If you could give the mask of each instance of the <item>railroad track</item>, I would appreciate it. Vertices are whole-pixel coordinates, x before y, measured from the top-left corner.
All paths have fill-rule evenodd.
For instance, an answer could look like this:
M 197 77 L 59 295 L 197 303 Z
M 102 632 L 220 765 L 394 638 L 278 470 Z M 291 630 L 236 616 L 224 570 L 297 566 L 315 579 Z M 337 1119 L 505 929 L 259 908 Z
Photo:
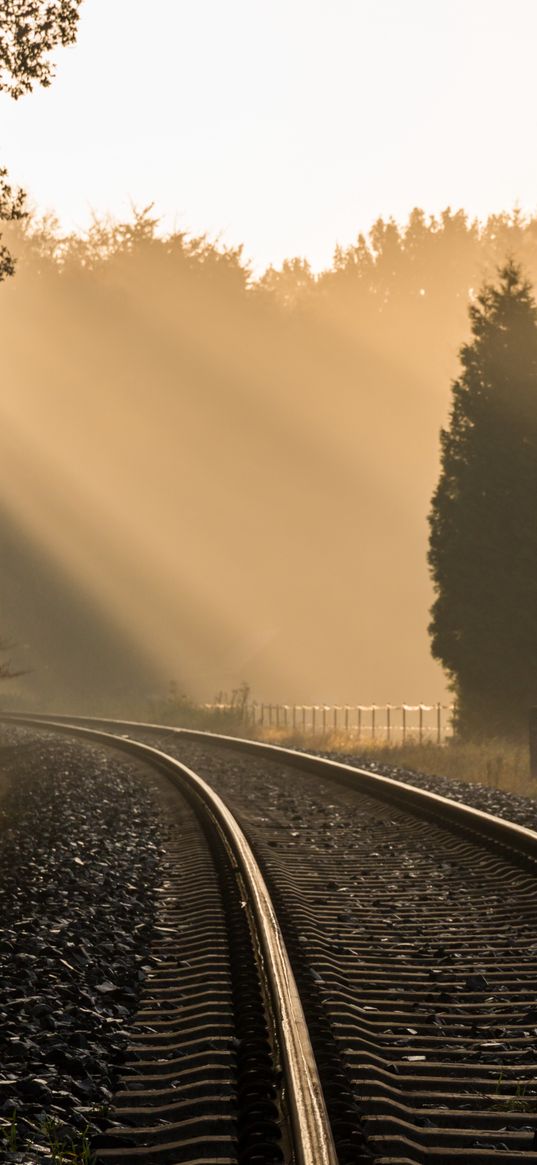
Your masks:
M 212 862 L 223 841 L 222 823 L 232 805 L 252 846 L 275 904 L 266 908 L 276 927 L 276 946 L 292 965 L 278 982 L 266 968 L 266 942 L 255 929 L 241 871 L 236 926 L 242 922 L 257 953 L 257 985 L 247 997 L 232 968 L 230 995 L 248 1001 L 248 1022 L 262 1024 L 264 1097 L 254 1097 L 245 1118 L 232 1109 L 237 1095 L 251 1096 L 228 1071 L 229 1124 L 251 1138 L 238 1144 L 235 1131 L 228 1137 L 228 1158 L 213 1152 L 209 1144 L 186 1147 L 166 1139 L 174 1118 L 167 1104 L 190 1105 L 182 1076 L 154 1081 L 169 1071 L 161 1066 L 185 1026 L 178 1011 L 162 1007 L 178 967 L 165 968 L 165 955 L 176 958 L 172 928 L 165 935 L 156 970 L 137 1021 L 142 1037 L 134 1045 L 128 1085 L 116 1100 L 116 1113 L 135 1123 L 113 1133 L 98 1151 L 103 1158 L 134 1155 L 148 1161 L 248 1161 L 375 1162 L 379 1165 L 468 1162 L 537 1162 L 537 833 L 383 777 L 270 746 L 155 726 L 101 721 L 116 734 L 155 741 L 161 767 L 180 757 L 192 797 L 200 799 L 199 773 L 204 775 L 220 808 L 208 811 L 218 823 L 219 841 L 212 843 Z M 285 1049 L 286 1033 L 295 1023 L 277 1015 L 290 981 L 299 1009 L 298 1030 L 312 1039 L 297 1057 L 306 1061 L 312 1075 L 297 1084 L 297 1100 L 280 1069 L 294 1059 Z M 179 917 L 174 894 L 188 877 L 194 901 L 201 898 L 193 876 L 204 864 L 188 850 L 183 827 L 175 851 L 178 883 L 171 878 L 166 926 L 173 928 Z M 221 1033 L 240 1021 L 240 1006 L 234 1020 L 215 1014 Z M 140 1124 L 143 1109 L 160 1113 L 156 1126 Z M 136 1076 L 150 1047 L 156 1064 Z M 245 1061 L 255 1077 L 257 1060 L 248 1053 Z M 226 877 L 237 886 L 235 858 Z M 116 738 L 115 745 L 133 749 L 134 741 Z M 243 1047 L 241 1035 L 231 1046 L 236 1053 Z M 214 873 L 204 894 L 214 893 Z M 160 1038 L 168 1023 L 171 1036 Z

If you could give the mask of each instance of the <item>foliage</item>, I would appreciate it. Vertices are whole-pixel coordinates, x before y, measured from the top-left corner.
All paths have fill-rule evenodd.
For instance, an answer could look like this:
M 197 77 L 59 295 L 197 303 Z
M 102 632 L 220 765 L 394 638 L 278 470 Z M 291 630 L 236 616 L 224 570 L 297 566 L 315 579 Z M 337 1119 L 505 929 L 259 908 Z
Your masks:
M 472 339 L 460 349 L 462 373 L 453 385 L 453 402 L 449 428 L 441 433 L 441 475 L 432 502 L 429 558 L 436 594 L 430 628 L 433 652 L 450 674 L 457 700 L 458 726 L 463 735 L 507 735 L 526 730 L 529 706 L 537 701 L 537 527 L 535 521 L 535 498 L 537 494 L 537 310 L 530 285 L 512 259 L 499 272 L 499 285 L 486 284 L 470 309 Z
M 432 594 L 426 568 L 427 532 L 425 517 L 438 471 L 438 432 L 448 412 L 450 379 L 457 374 L 456 353 L 468 329 L 467 298 L 512 250 L 537 280 L 537 218 L 508 212 L 478 224 L 457 210 L 430 218 L 417 209 L 406 223 L 378 222 L 368 235 L 339 250 L 326 271 L 315 275 L 300 259 L 255 280 L 239 250 L 179 230 L 167 235 L 151 206 L 120 222 L 96 219 L 85 235 L 63 233 L 52 219 L 5 223 L 5 241 L 18 260 L 17 276 L 1 285 L 0 335 L 14 420 L 29 442 L 10 492 L 26 494 L 30 471 L 38 476 L 37 449 L 43 454 L 42 489 L 33 487 L 41 530 L 48 529 L 48 554 L 58 544 L 85 545 L 106 576 L 106 601 L 118 611 L 131 579 L 108 569 L 107 521 L 124 531 L 127 546 L 136 514 L 139 550 L 150 533 L 136 588 L 138 643 L 153 618 L 147 668 L 121 663 L 127 689 L 135 679 L 141 698 L 164 685 L 153 634 L 174 645 L 180 677 L 204 674 L 208 699 L 217 685 L 232 687 L 245 669 L 257 692 L 268 686 L 314 704 L 320 687 L 339 703 L 404 691 L 416 703 L 438 681 L 428 656 L 426 622 Z M 76 609 L 67 576 L 60 601 L 61 557 L 58 553 L 58 602 L 43 591 L 46 570 L 42 550 L 21 568 L 20 527 L 8 562 L 4 539 L 2 591 L 14 636 L 32 642 L 34 674 L 51 688 L 71 660 L 65 691 L 75 709 L 73 676 L 83 673 L 86 690 L 104 676 L 112 700 L 110 676 L 122 655 L 95 602 Z M 80 494 L 77 523 L 63 529 L 49 492 L 55 479 L 69 496 L 68 460 Z M 81 499 L 96 488 L 107 500 L 100 529 Z M 13 456 L 14 442 L 7 416 L 3 426 L 3 462 Z M 179 591 L 167 600 L 160 580 L 173 570 Z M 13 520 L 19 525 L 23 506 L 13 504 Z M 128 433 L 129 457 L 117 458 Z M 100 644 L 109 642 L 106 665 Z
M 216 695 L 212 704 L 198 704 L 185 693 L 181 692 L 176 682 L 171 680 L 166 700 L 155 700 L 151 705 L 149 716 L 154 722 L 177 727 L 235 734 L 242 730 L 245 723 L 246 707 L 250 691 L 249 684 L 243 683 L 231 693 L 231 697 L 226 693 L 221 692 Z
M 24 207 L 25 201 L 25 196 L 22 190 L 14 190 L 7 180 L 7 172 L 6 168 L 0 168 L 0 221 L 13 221 L 23 219 L 26 214 Z M 3 243 L 0 234 L 0 282 L 15 273 L 15 261 L 9 249 Z
M 0 92 L 7 92 L 14 100 L 31 91 L 35 83 L 47 87 L 51 82 L 53 71 L 48 55 L 58 44 L 67 45 L 75 41 L 80 0 L 4 0 L 1 7 L 0 34 Z M 25 217 L 25 196 L 23 191 L 13 189 L 7 180 L 7 169 L 0 168 L 0 221 L 12 221 Z M 15 273 L 15 263 L 13 256 L 0 237 L 0 282 Z
M 0 33 L 0 89 L 16 99 L 31 91 L 36 83 L 46 87 L 50 85 L 53 73 L 48 54 L 58 45 L 65 46 L 74 42 L 76 35 L 79 9 L 81 0 L 4 0 L 1 10 Z

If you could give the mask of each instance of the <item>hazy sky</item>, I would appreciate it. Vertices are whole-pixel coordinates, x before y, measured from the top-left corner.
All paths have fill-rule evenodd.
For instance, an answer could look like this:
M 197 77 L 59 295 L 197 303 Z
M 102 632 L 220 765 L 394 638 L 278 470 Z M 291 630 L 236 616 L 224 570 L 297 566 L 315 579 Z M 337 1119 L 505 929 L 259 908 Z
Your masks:
M 451 203 L 481 217 L 519 202 L 523 210 L 537 208 L 537 84 L 535 78 L 537 3 L 531 0 L 402 0 L 151 0 L 84 0 L 77 45 L 57 53 L 56 83 L 15 103 L 5 96 L 0 97 L 0 160 L 25 187 L 39 209 L 53 209 L 67 227 L 84 228 L 92 210 L 126 216 L 130 200 L 141 206 L 154 200 L 167 225 L 218 235 L 232 244 L 243 242 L 257 269 L 296 253 L 308 256 L 316 267 L 329 262 L 336 242 L 348 243 L 380 214 L 403 219 L 415 204 L 434 212 Z

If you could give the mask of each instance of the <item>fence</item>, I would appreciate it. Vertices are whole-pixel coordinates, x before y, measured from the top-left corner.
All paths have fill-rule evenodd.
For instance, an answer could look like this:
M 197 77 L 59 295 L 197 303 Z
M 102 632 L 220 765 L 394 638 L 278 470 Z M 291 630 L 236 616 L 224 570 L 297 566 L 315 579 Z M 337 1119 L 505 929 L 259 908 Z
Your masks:
M 444 743 L 453 733 L 453 705 L 437 704 L 365 705 L 295 705 L 250 702 L 242 704 L 242 718 L 245 726 L 271 728 L 314 735 L 335 732 L 346 735 L 358 741 L 376 741 L 388 743 L 404 743 L 409 741 Z M 225 704 L 209 706 L 223 711 L 233 706 Z

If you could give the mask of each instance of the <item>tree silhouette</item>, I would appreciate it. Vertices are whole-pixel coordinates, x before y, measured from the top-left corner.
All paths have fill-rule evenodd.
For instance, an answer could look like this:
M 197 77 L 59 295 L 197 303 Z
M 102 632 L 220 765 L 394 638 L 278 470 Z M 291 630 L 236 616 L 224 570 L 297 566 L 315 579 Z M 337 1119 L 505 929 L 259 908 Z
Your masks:
M 50 85 L 53 74 L 53 67 L 48 55 L 56 46 L 72 44 L 76 37 L 80 0 L 3 0 L 0 26 L 0 89 L 16 99 L 32 90 L 35 83 L 45 86 Z
M 468 332 L 468 295 L 514 251 L 537 287 L 537 215 L 520 222 L 508 212 L 478 225 L 458 211 L 432 219 L 417 211 L 387 239 L 393 263 L 383 251 L 382 230 L 375 231 L 378 252 L 367 235 L 337 254 L 329 270 L 308 277 L 303 263 L 290 263 L 264 281 L 252 276 L 239 252 L 180 231 L 167 235 L 147 207 L 120 223 L 98 219 L 84 236 L 64 234 L 51 217 L 4 224 L 5 242 L 19 258 L 16 278 L 1 284 L 0 336 L 12 409 L 54 463 L 77 446 L 84 417 L 86 452 L 77 467 L 81 482 L 93 480 L 99 457 L 118 513 L 152 512 L 179 529 L 188 520 L 182 500 L 191 488 L 188 458 L 160 457 L 163 442 L 191 433 L 190 443 L 207 484 L 191 502 L 197 525 L 205 529 L 220 507 L 227 515 L 225 560 L 239 562 L 249 541 L 253 574 L 235 578 L 225 593 L 238 627 L 251 602 L 267 611 L 267 625 L 282 626 L 281 638 L 247 668 L 253 685 L 261 686 L 269 650 L 282 691 L 289 682 L 289 658 L 298 661 L 294 691 L 299 702 L 316 702 L 315 677 L 342 704 L 364 674 L 380 695 L 388 682 L 412 704 L 437 698 L 426 686 L 437 681 L 424 630 L 432 595 L 425 564 L 427 531 L 422 516 L 439 475 L 438 434 L 450 404 L 450 380 L 460 375 L 456 352 Z M 127 688 L 133 677 L 132 657 L 92 605 L 75 604 L 67 583 L 52 582 L 43 603 L 31 586 L 37 560 L 40 588 L 45 574 L 44 556 L 25 559 L 16 585 L 6 550 L 5 514 L 1 521 L 0 588 L 9 631 L 17 641 L 32 641 L 33 686 L 47 697 L 89 693 L 105 671 L 111 699 L 120 673 Z M 103 445 L 101 416 L 121 442 L 125 415 L 138 415 L 144 475 L 128 464 L 120 476 L 115 455 Z M 220 546 L 215 534 L 204 570 L 223 595 Z M 206 697 L 219 687 L 236 687 L 241 675 L 208 671 Z M 155 674 L 137 656 L 137 691 L 156 689 Z M 288 570 L 277 574 L 266 531 L 279 540 Z M 7 416 L 1 430 L 3 464 L 14 455 Z M 338 600 L 334 598 L 334 555 L 347 565 L 338 576 Z M 178 642 L 189 636 L 193 620 L 185 617 Z M 152 604 L 160 602 L 157 557 Z M 220 633 L 217 619 L 211 626 L 211 653 Z M 20 488 L 25 490 L 26 462 L 20 457 Z M 187 664 L 177 678 L 193 688 Z M 46 493 L 33 489 L 42 510 L 47 509 Z M 107 543 L 94 552 L 106 561 Z
M 451 677 L 457 701 L 459 730 L 465 735 L 518 734 L 527 724 L 528 707 L 537 700 L 537 525 L 535 521 L 535 499 L 537 495 L 537 309 L 529 281 L 524 278 L 521 267 L 511 259 L 499 271 L 499 285 L 486 284 L 470 309 L 472 339 L 460 349 L 462 373 L 453 386 L 453 402 L 449 428 L 441 432 L 441 474 L 432 502 L 429 558 L 436 594 L 430 627 L 433 655 L 442 662 Z
M 26 212 L 24 208 L 25 196 L 22 190 L 13 190 L 7 179 L 7 172 L 6 168 L 0 168 L 0 221 L 12 221 L 20 219 L 26 216 Z M 2 241 L 2 237 L 0 233 L 0 282 L 15 273 L 15 261 L 12 254 Z
M 51 83 L 53 67 L 48 55 L 58 44 L 67 45 L 75 41 L 80 0 L 4 0 L 1 10 L 0 31 L 0 91 L 7 92 L 14 100 L 31 91 L 36 83 L 46 87 Z M 24 217 L 25 194 L 22 190 L 14 190 L 8 182 L 6 168 L 0 168 L 0 221 L 10 221 Z M 0 240 L 0 282 L 15 273 L 15 261 L 10 251 Z

